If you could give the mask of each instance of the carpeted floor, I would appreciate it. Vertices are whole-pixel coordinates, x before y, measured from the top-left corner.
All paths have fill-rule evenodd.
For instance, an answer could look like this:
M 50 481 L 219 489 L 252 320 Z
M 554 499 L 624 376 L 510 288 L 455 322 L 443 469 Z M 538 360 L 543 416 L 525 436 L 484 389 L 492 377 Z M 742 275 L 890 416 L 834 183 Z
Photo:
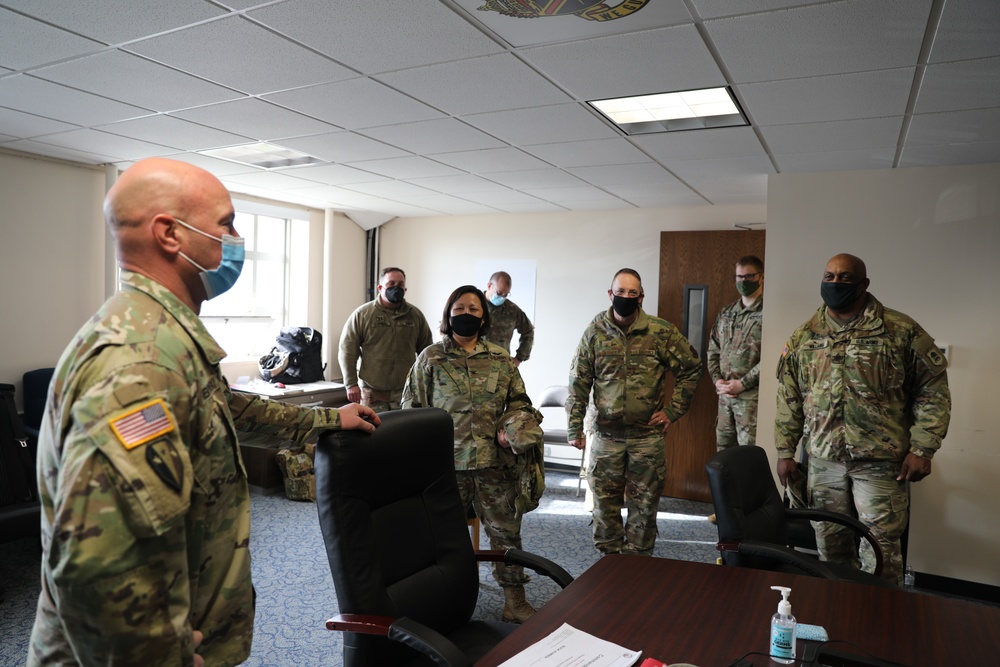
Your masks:
M 245 664 L 254 667 L 336 667 L 342 664 L 340 634 L 325 630 L 324 620 L 337 611 L 335 595 L 313 503 L 290 501 L 279 495 L 252 496 L 252 532 L 253 578 L 257 593 L 257 613 L 252 654 Z M 584 495 L 576 496 L 577 479 L 574 473 L 548 472 L 547 489 L 539 508 L 525 517 L 522 532 L 524 548 L 558 562 L 576 577 L 599 558 L 592 544 L 589 512 L 584 507 Z M 23 540 L 0 545 L 0 667 L 23 666 L 38 592 L 39 552 L 35 541 Z M 659 533 L 654 556 L 714 563 L 716 531 L 705 519 L 712 511 L 709 504 L 662 498 L 658 523 Z M 482 566 L 477 617 L 499 619 L 503 597 L 487 566 Z M 527 587 L 527 598 L 537 607 L 557 593 L 556 585 L 535 575 Z M 484 532 L 481 547 L 489 548 Z

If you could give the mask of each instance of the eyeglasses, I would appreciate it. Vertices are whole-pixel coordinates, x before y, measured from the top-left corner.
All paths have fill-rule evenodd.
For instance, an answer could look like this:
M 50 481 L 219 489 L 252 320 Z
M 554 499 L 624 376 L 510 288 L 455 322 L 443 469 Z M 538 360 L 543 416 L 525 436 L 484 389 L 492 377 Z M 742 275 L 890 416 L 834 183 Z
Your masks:
M 743 274 L 735 274 L 735 281 L 753 281 L 757 279 L 761 274 L 761 272 L 755 272 L 757 273 Z
M 629 298 L 637 298 L 642 295 L 640 291 L 632 290 L 618 289 L 612 293 L 616 296 L 621 296 Z

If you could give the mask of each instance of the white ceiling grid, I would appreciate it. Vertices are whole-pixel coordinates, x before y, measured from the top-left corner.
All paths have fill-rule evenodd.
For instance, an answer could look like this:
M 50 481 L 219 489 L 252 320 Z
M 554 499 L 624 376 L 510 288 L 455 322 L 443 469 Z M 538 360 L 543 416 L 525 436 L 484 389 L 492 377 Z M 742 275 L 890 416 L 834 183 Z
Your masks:
M 83 0 L 55 3 L 38 0 L 0 0 L 0 148 L 95 164 L 127 165 L 146 156 L 168 156 L 198 164 L 218 175 L 232 190 L 317 207 L 367 212 L 365 226 L 391 217 L 765 203 L 768 173 L 1000 162 L 1000 2 L 992 0 L 653 0 L 627 17 L 601 22 L 568 15 L 521 19 L 478 10 L 485 0 L 267 0 Z M 627 137 L 588 107 L 588 99 L 730 85 L 752 126 Z M 265 141 L 313 155 L 325 164 L 267 171 L 204 156 L 195 151 Z

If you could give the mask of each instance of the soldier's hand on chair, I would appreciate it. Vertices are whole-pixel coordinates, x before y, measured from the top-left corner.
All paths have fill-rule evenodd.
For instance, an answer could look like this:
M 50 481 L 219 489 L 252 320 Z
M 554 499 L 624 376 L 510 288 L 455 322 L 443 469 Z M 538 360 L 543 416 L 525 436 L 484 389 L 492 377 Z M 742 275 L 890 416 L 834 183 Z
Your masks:
M 917 482 L 931 474 L 931 460 L 919 456 L 911 452 L 904 459 L 897 481 L 905 481 Z
M 351 403 L 338 409 L 342 430 L 360 430 L 371 433 L 381 423 L 377 414 L 369 408 L 356 403 Z
M 798 469 L 796 462 L 793 458 L 783 458 L 777 460 L 776 471 L 782 486 L 787 486 L 789 481 L 797 481 L 801 478 L 801 474 Z
M 577 439 L 569 440 L 568 444 L 579 450 L 583 450 L 585 448 L 586 442 L 585 438 L 581 438 Z

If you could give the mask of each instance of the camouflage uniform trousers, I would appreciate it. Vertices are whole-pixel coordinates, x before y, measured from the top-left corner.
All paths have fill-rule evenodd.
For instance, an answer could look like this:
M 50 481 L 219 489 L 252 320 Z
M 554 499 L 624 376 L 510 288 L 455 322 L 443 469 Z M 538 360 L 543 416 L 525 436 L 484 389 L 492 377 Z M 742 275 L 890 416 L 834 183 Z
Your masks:
M 375 390 L 369 387 L 361 387 L 361 405 L 371 408 L 375 413 L 385 412 L 401 409 L 402 389 L 390 392 Z
M 467 508 L 472 505 L 490 541 L 491 549 L 504 550 L 511 548 L 522 549 L 521 517 L 515 509 L 515 502 L 519 494 L 517 478 L 513 469 L 500 466 L 470 470 L 457 470 L 456 474 L 463 506 Z M 522 566 L 508 565 L 498 562 L 494 566 L 494 578 L 500 586 L 505 588 L 523 585 L 529 581 Z
M 905 483 L 895 481 L 901 465 L 894 461 L 845 462 L 822 460 L 810 457 L 808 464 L 807 491 L 809 507 L 829 510 L 856 517 L 869 528 L 881 547 L 884 555 L 882 578 L 898 585 L 902 584 L 903 567 L 900 538 L 908 523 L 908 491 Z M 816 532 L 817 544 L 821 559 L 859 568 L 859 554 L 851 530 L 826 522 L 812 522 Z M 860 551 L 860 568 L 869 572 L 875 571 L 875 554 L 866 541 L 862 539 Z
M 596 433 L 591 446 L 591 457 L 588 467 L 588 481 L 594 494 L 593 527 L 595 548 L 604 554 L 620 553 L 652 555 L 657 533 L 656 515 L 666 474 L 664 442 L 662 437 L 628 439 L 624 442 L 608 439 Z M 621 512 L 622 507 L 627 507 L 627 519 L 623 525 Z
M 716 432 L 718 451 L 737 445 L 743 446 L 755 444 L 757 428 L 757 416 L 758 398 L 742 399 L 723 396 L 719 396 Z

